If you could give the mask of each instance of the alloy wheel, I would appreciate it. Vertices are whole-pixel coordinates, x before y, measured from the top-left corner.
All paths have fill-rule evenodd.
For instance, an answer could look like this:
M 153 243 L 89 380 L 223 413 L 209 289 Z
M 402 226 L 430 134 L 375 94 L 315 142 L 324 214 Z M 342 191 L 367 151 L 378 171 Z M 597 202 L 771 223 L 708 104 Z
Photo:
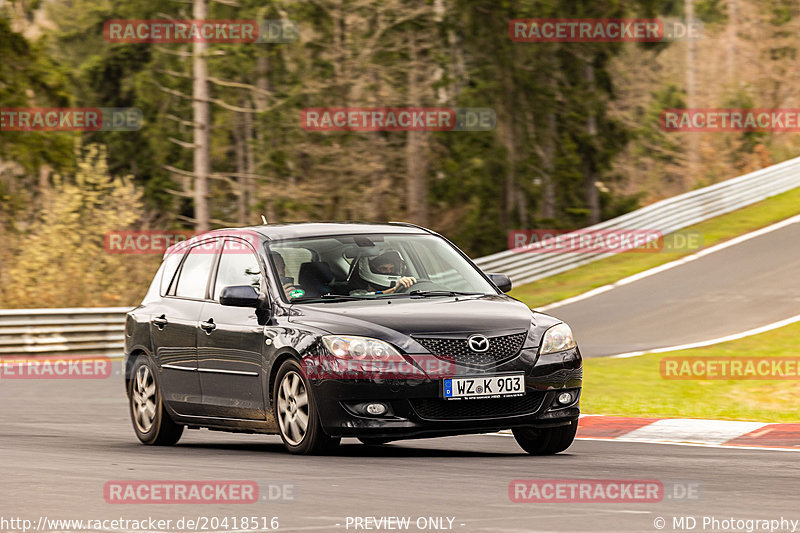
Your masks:
M 289 371 L 284 375 L 278 390 L 277 408 L 278 412 L 278 420 L 282 434 L 291 445 L 297 446 L 302 442 L 308 429 L 309 417 L 308 393 L 302 378 L 296 371 Z
M 144 433 L 149 432 L 156 418 L 156 384 L 148 366 L 141 365 L 136 373 L 133 386 L 132 397 L 134 413 L 134 419 L 138 429 Z

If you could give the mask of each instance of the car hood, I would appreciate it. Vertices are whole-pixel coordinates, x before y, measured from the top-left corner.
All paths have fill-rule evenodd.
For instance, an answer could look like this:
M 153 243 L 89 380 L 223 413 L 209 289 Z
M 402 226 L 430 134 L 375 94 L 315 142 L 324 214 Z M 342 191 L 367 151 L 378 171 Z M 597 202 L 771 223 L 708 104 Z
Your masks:
M 370 336 L 394 342 L 404 348 L 408 347 L 408 337 L 421 336 L 462 336 L 478 333 L 491 337 L 530 329 L 534 314 L 525 304 L 504 295 L 487 295 L 478 297 L 463 297 L 402 298 L 313 304 L 299 304 L 292 306 L 290 321 L 302 323 L 335 334 Z M 536 314 L 546 322 L 554 320 L 546 315 Z

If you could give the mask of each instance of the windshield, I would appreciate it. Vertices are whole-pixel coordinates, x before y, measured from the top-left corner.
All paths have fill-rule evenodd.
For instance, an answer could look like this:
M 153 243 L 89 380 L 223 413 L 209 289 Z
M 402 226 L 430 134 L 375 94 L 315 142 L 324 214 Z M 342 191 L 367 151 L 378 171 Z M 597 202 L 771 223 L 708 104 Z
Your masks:
M 401 297 L 428 297 L 470 294 L 497 294 L 497 290 L 455 249 L 443 239 L 432 235 L 365 234 L 298 239 L 267 244 L 267 255 L 276 277 L 282 285 L 284 300 L 295 303 L 312 301 Z

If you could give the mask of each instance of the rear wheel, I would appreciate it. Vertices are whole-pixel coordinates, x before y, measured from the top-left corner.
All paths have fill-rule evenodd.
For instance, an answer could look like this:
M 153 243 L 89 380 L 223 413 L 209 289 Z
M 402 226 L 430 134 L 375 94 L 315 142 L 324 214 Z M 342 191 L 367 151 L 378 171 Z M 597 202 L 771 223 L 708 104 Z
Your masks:
M 185 426 L 176 424 L 170 417 L 163 404 L 162 395 L 158 385 L 153 367 L 146 356 L 140 356 L 134 363 L 132 369 L 132 377 L 129 389 L 129 400 L 131 420 L 137 436 L 142 443 L 150 445 L 172 445 L 178 442 Z
M 274 413 L 278 424 L 281 437 L 287 449 L 293 454 L 322 454 L 330 451 L 338 446 L 341 438 L 333 438 L 325 434 L 320 421 L 313 394 L 307 380 L 303 375 L 300 365 L 295 360 L 288 360 L 281 365 L 276 377 L 273 394 L 274 402 Z
M 579 421 L 575 420 L 568 425 L 549 428 L 537 428 L 531 427 L 515 428 L 512 430 L 517 443 L 528 453 L 534 455 L 546 455 L 555 454 L 564 451 L 573 443 L 576 433 Z

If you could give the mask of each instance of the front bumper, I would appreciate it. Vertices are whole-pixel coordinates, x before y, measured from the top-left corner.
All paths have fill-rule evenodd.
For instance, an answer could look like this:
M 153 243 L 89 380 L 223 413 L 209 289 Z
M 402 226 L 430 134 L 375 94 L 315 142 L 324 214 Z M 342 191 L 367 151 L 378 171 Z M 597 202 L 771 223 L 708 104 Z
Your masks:
M 577 348 L 563 352 L 537 357 L 534 365 L 522 356 L 490 370 L 458 369 L 458 375 L 486 375 L 516 371 L 525 371 L 526 396 L 515 398 L 452 400 L 443 400 L 441 379 L 402 380 L 398 379 L 322 379 L 311 381 L 323 427 L 329 435 L 337 437 L 360 437 L 392 440 L 490 432 L 524 426 L 550 427 L 568 424 L 578 418 L 580 393 L 582 385 L 582 369 L 580 352 Z M 378 402 L 388 406 L 387 412 L 379 416 L 369 415 L 365 409 L 366 404 Z M 573 401 L 565 405 L 558 404 L 556 397 L 566 391 L 573 392 Z

